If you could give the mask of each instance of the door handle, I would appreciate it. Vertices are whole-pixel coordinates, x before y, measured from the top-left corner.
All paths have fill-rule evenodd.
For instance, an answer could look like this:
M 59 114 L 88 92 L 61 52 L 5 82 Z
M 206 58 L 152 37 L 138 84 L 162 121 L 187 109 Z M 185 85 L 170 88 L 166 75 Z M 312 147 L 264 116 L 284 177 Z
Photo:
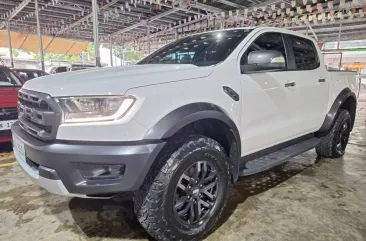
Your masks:
M 322 78 L 317 81 L 322 83 L 327 81 L 326 80 L 325 78 L 324 78 Z
M 288 82 L 290 83 L 285 83 L 285 87 L 292 87 L 296 85 L 295 82 Z

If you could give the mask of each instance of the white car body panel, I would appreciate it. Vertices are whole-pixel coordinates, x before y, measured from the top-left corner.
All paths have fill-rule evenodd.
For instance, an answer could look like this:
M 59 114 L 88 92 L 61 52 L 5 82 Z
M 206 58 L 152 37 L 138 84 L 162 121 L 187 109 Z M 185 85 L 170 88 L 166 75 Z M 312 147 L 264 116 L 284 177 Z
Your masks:
M 215 104 L 234 122 L 240 132 L 242 156 L 246 155 L 303 135 L 317 131 L 321 127 L 326 115 L 338 94 L 345 88 L 350 88 L 353 92 L 358 93 L 358 87 L 355 74 L 339 72 L 327 72 L 324 66 L 322 57 L 319 69 L 308 71 L 294 71 L 272 72 L 252 74 L 241 74 L 239 65 L 240 57 L 253 40 L 261 33 L 271 31 L 291 34 L 310 39 L 312 38 L 287 30 L 274 28 L 262 27 L 253 30 L 228 57 L 225 61 L 213 66 L 205 67 L 199 67 L 192 65 L 141 65 L 122 67 L 91 69 L 42 77 L 26 82 L 23 88 L 34 91 L 46 93 L 54 97 L 96 95 L 120 95 L 127 94 L 136 96 L 137 101 L 128 114 L 120 120 L 96 123 L 70 124 L 62 124 L 58 129 L 57 139 L 87 141 L 138 141 L 144 138 L 148 130 L 166 115 L 179 107 L 193 103 L 202 102 Z M 234 101 L 223 91 L 222 86 L 227 86 L 239 92 L 240 101 Z M 285 89 L 284 84 L 289 81 L 296 81 L 296 86 Z M 325 84 L 317 81 L 322 78 L 326 79 Z M 319 57 L 321 52 L 317 48 Z
M 193 65 L 133 65 L 131 66 L 125 66 L 105 68 L 98 68 L 62 73 L 54 75 L 46 76 L 29 81 L 24 84 L 24 88 L 29 90 L 46 93 L 54 97 L 93 95 L 122 95 L 130 88 L 142 86 L 189 79 L 193 79 L 207 76 L 213 71 L 213 66 L 201 68 Z

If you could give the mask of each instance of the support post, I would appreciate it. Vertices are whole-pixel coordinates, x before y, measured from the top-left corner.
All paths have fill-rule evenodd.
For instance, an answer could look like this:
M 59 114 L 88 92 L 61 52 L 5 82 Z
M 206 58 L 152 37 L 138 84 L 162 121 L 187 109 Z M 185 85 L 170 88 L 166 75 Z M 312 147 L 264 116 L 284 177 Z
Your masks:
M 220 29 L 224 29 L 225 27 L 225 20 L 223 17 L 222 20 L 220 24 Z
M 42 71 L 45 71 L 44 60 L 44 56 L 43 47 L 41 31 L 40 24 L 39 15 L 39 11 L 38 0 L 35 0 L 35 11 L 37 26 L 37 31 L 39 43 L 40 55 L 41 61 L 41 65 Z
M 338 36 L 337 50 L 339 50 L 340 45 L 341 33 L 342 27 L 342 23 L 340 23 L 339 31 Z
M 122 52 L 121 65 L 124 65 L 125 54 L 125 50 L 124 47 L 120 47 L 122 48 Z
M 112 36 L 109 37 L 111 37 L 110 42 L 110 61 L 112 67 L 113 65 L 113 43 Z
M 148 53 L 149 55 L 151 51 L 150 40 L 150 25 L 151 24 L 147 23 L 147 41 L 148 49 Z
M 175 40 L 178 40 L 178 29 L 176 27 L 175 32 Z
M 6 22 L 7 26 L 8 36 L 8 42 L 9 52 L 11 64 L 11 67 L 14 68 L 13 54 L 12 49 L 11 35 L 10 26 L 9 22 Z
M 92 6 L 93 24 L 93 34 L 95 49 L 95 53 L 96 65 L 97 67 L 101 67 L 100 55 L 99 46 L 99 33 L 98 24 L 99 26 L 98 19 L 98 7 L 97 0 L 92 0 Z

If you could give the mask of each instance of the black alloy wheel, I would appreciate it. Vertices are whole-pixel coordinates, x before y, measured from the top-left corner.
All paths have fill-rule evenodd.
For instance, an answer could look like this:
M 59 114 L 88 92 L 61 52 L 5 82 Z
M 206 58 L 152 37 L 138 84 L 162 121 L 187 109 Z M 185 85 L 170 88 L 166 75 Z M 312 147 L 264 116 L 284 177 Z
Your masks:
M 148 174 L 142 187 L 135 193 L 134 202 L 134 209 L 137 217 L 142 226 L 151 236 L 160 241 L 178 241 L 185 240 L 196 241 L 200 240 L 213 229 L 223 210 L 229 193 L 230 175 L 229 159 L 223 147 L 216 141 L 207 137 L 198 135 L 170 139 L 159 155 L 153 168 Z
M 348 120 L 344 120 L 339 127 L 338 133 L 336 139 L 336 150 L 339 154 L 343 154 L 345 150 L 348 143 L 349 138 L 350 134 L 350 129 L 349 122 L 346 121 Z
M 220 190 L 219 173 L 216 166 L 212 163 L 208 161 L 198 161 L 187 168 L 181 176 L 176 187 L 174 209 L 178 220 L 184 224 L 188 225 L 198 226 L 205 222 L 209 218 L 216 203 L 216 198 Z

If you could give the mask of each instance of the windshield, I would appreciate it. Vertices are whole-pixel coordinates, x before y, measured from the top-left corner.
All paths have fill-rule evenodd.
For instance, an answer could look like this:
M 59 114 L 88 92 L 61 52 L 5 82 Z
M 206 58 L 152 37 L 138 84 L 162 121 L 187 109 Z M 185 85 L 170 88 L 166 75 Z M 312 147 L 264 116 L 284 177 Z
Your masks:
M 252 29 L 236 29 L 234 30 L 225 30 L 205 33 L 191 36 L 180 39 L 172 43 L 167 45 L 148 56 L 137 64 L 192 64 L 198 66 L 207 66 L 216 64 L 225 60 L 238 45 L 249 33 Z
M 22 84 L 22 83 L 19 79 L 13 72 L 6 68 L 0 68 L 0 87 L 9 86 L 21 86 Z

